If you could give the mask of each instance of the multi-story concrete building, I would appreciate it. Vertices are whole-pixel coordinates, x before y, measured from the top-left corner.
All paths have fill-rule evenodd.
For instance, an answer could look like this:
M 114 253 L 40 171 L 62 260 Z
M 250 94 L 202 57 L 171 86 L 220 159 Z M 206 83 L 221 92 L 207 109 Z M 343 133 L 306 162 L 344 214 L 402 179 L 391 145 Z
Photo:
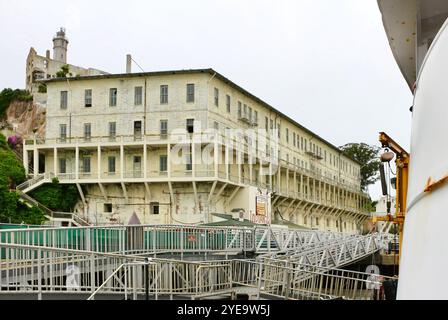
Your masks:
M 65 65 L 69 65 L 69 73 L 75 76 L 78 75 L 90 75 L 107 74 L 106 72 L 92 68 L 85 68 L 70 64 L 67 63 L 68 40 L 66 36 L 65 29 L 61 28 L 56 34 L 53 39 L 53 58 L 50 57 L 50 50 L 47 50 L 45 56 L 38 55 L 35 49 L 31 47 L 28 54 L 26 62 L 26 89 L 34 96 L 34 101 L 42 104 L 46 103 L 45 87 L 38 81 L 44 79 L 55 78 L 58 71 Z M 39 89 L 39 83 L 41 86 Z
M 368 215 L 363 208 L 367 198 L 360 188 L 360 164 L 343 154 L 339 149 L 212 69 L 190 70 L 87 76 L 44 80 L 47 87 L 46 137 L 43 141 L 26 141 L 24 148 L 24 162 L 38 169 L 26 187 L 25 193 L 57 176 L 60 183 L 76 184 L 82 200 L 77 207 L 78 214 L 93 223 L 127 223 L 134 212 L 142 223 L 161 224 L 181 223 L 194 224 L 219 220 L 213 213 L 227 213 L 237 208 L 243 210 L 246 218 L 256 222 L 269 223 L 274 215 L 297 224 L 320 229 L 357 232 Z

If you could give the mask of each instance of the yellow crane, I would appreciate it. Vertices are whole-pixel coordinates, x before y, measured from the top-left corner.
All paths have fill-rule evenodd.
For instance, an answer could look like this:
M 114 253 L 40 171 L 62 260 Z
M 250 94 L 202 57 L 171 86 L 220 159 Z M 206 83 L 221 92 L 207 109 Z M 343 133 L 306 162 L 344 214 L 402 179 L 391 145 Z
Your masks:
M 403 230 L 406 210 L 406 206 L 408 183 L 408 172 L 410 156 L 403 148 L 384 132 L 380 132 L 379 140 L 382 145 L 382 147 L 389 150 L 395 154 L 396 174 L 396 207 L 394 216 L 388 214 L 388 215 L 380 217 L 373 217 L 372 222 L 375 223 L 379 221 L 385 221 L 394 223 L 398 226 L 399 240 L 398 262 L 400 260 L 403 236 Z M 381 155 L 382 164 L 391 161 L 393 159 L 386 152 Z

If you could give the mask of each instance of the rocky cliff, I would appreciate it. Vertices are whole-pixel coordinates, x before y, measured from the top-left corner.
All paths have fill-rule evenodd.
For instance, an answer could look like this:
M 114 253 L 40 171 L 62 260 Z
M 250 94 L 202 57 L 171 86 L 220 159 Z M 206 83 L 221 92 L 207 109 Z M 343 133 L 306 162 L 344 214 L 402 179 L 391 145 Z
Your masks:
M 11 103 L 6 111 L 6 115 L 0 126 L 1 132 L 6 136 L 17 134 L 24 138 L 32 138 L 35 133 L 37 138 L 45 138 L 45 115 L 46 111 L 45 108 L 35 102 L 14 101 Z

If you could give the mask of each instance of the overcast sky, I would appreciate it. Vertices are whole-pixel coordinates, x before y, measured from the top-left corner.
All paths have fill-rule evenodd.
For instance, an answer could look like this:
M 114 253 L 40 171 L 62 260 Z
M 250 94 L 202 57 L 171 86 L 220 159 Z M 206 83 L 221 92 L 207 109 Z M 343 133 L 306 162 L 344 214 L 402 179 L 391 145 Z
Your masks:
M 337 146 L 350 142 L 364 142 L 378 145 L 378 131 L 385 131 L 404 147 L 409 150 L 412 95 L 393 58 L 387 40 L 376 0 L 293 0 L 289 1 L 269 0 L 225 0 L 103 1 L 63 1 L 59 0 L 17 1 L 0 0 L 0 28 L 2 36 L 0 55 L 0 87 L 25 88 L 25 59 L 31 45 L 43 56 L 46 49 L 52 49 L 52 37 L 61 25 L 66 28 L 69 41 L 68 62 L 79 66 L 92 67 L 112 73 L 125 73 L 125 55 L 129 52 L 145 71 L 204 68 L 211 67 Z M 378 198 L 380 191 L 378 184 L 370 189 L 373 199 Z M 134 64 L 133 71 L 141 71 Z

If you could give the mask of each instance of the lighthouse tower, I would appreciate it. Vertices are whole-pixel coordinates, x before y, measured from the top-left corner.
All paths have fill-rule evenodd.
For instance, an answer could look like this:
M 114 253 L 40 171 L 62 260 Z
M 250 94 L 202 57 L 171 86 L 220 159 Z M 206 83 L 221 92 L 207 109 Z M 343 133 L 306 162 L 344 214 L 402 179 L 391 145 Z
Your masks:
M 67 62 L 67 54 L 68 40 L 65 35 L 65 28 L 60 28 L 60 29 L 56 34 L 56 35 L 53 39 L 53 59 L 57 61 L 59 61 L 65 63 Z

